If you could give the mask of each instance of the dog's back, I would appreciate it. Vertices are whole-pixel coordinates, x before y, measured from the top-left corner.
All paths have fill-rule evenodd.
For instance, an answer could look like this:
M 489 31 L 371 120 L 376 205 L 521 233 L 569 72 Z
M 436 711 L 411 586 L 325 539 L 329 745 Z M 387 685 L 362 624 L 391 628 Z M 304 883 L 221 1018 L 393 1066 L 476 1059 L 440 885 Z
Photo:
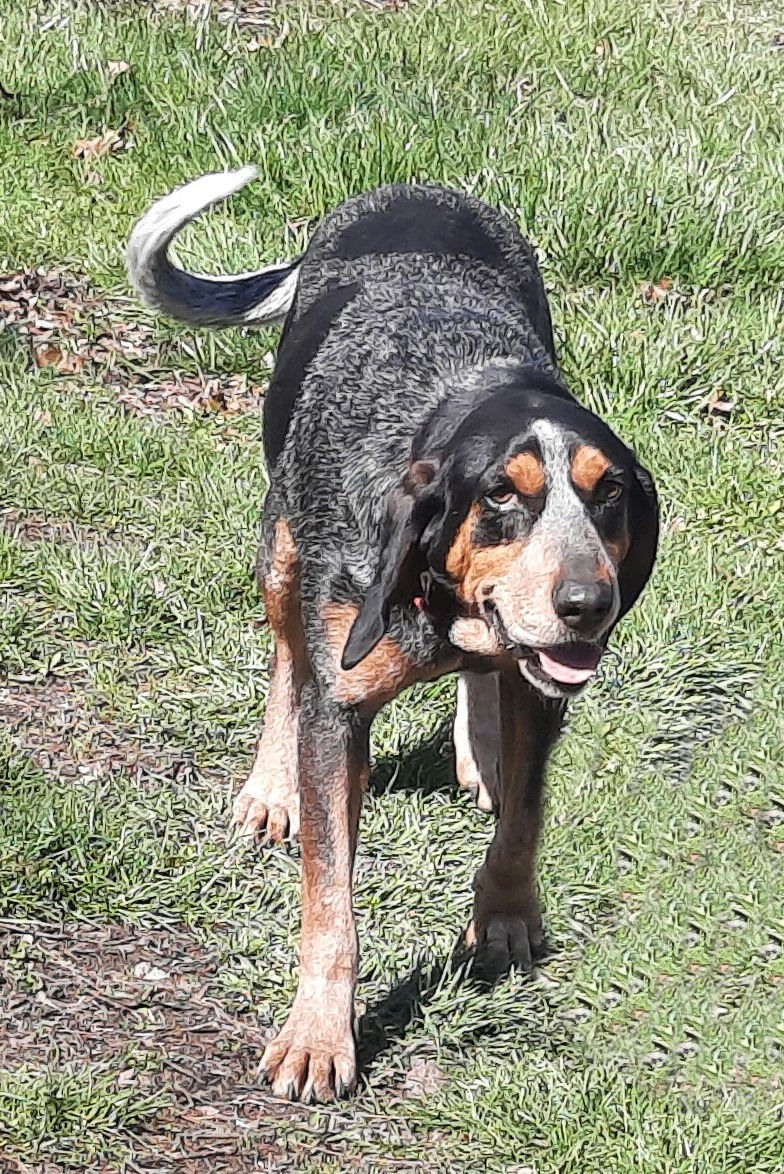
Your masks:
M 191 324 L 220 326 L 257 325 L 286 320 L 277 365 L 265 408 L 265 455 L 271 471 L 281 458 L 287 436 L 299 436 L 300 457 L 306 438 L 299 435 L 302 422 L 336 411 L 337 420 L 323 420 L 348 442 L 350 451 L 384 423 L 384 403 L 406 396 L 406 421 L 433 408 L 446 393 L 459 397 L 461 378 L 470 380 L 470 367 L 510 356 L 556 371 L 550 312 L 532 249 L 508 217 L 472 196 L 436 185 L 393 185 L 349 199 L 320 223 L 303 257 L 246 274 L 214 278 L 191 274 L 172 264 L 167 249 L 182 227 L 213 204 L 240 190 L 256 176 L 257 168 L 201 176 L 156 202 L 134 228 L 127 253 L 130 278 L 141 295 L 155 308 Z M 352 389 L 356 374 L 362 374 L 361 388 Z M 394 446 L 394 436 L 387 428 L 385 438 Z
M 386 186 L 355 196 L 330 213 L 317 228 L 302 261 L 294 315 L 305 310 L 332 284 L 339 273 L 381 281 L 407 276 L 431 285 L 440 284 L 444 271 L 461 280 L 471 273 L 492 291 L 499 287 L 525 305 L 529 322 L 550 355 L 554 350 L 551 321 L 533 251 L 511 220 L 498 210 L 465 193 L 434 185 L 400 185 Z
M 297 291 L 285 327 L 274 376 L 265 401 L 265 454 L 274 478 L 277 465 L 286 485 L 305 479 L 311 499 L 322 481 L 327 499 L 337 487 L 360 500 L 369 479 L 387 477 L 407 459 L 413 427 L 432 412 L 442 398 L 473 392 L 477 369 L 489 361 L 512 358 L 556 369 L 550 314 L 533 251 L 508 218 L 475 198 L 442 187 L 397 185 L 378 189 L 349 200 L 322 221 L 300 263 Z

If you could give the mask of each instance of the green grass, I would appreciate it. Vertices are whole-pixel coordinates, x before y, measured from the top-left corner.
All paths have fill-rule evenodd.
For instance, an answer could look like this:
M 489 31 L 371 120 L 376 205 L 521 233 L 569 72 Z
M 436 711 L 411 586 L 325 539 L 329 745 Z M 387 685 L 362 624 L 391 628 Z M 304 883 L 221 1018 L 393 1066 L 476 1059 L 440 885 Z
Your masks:
M 366 1050 L 387 1033 L 356 1100 L 335 1110 L 283 1110 L 236 1077 L 237 1097 L 255 1097 L 257 1130 L 232 1124 L 237 1147 L 225 1170 L 252 1170 L 273 1137 L 281 1169 L 527 1170 L 540 1174 L 714 1174 L 780 1171 L 784 996 L 784 690 L 784 457 L 784 183 L 782 18 L 774 3 L 460 0 L 381 11 L 358 3 L 277 5 L 271 19 L 279 47 L 246 48 L 258 27 L 130 3 L 0 4 L 0 83 L 14 98 L 0 99 L 0 269 L 61 266 L 107 297 L 106 321 L 149 322 L 125 290 L 121 251 L 133 221 L 156 195 L 206 170 L 257 161 L 262 178 L 188 234 L 184 259 L 205 271 L 251 268 L 302 247 L 308 221 L 363 187 L 415 177 L 455 184 L 507 207 L 540 249 L 565 368 L 578 392 L 635 445 L 658 479 L 665 518 L 656 580 L 620 632 L 600 683 L 576 704 L 553 764 L 540 873 L 553 953 L 534 979 L 512 978 L 484 994 L 444 965 L 470 909 L 470 880 L 492 829 L 455 790 L 441 729 L 454 701 L 448 680 L 396 700 L 375 724 L 375 782 L 363 816 L 356 883 Z M 269 644 L 251 571 L 264 484 L 258 417 L 170 413 L 149 419 L 127 414 L 95 365 L 72 377 L 34 367 L 25 337 L 0 330 L 0 505 L 18 519 L 72 523 L 71 538 L 7 526 L 0 534 L 0 656 L 6 675 L 0 703 L 33 707 L 1 740 L 0 915 L 13 940 L 57 922 L 176 933 L 219 957 L 215 1004 L 247 1023 L 281 1023 L 294 989 L 299 904 L 297 854 L 238 846 L 227 833 L 231 793 L 248 767 L 267 691 Z M 190 1120 L 163 1075 L 134 1098 L 117 1078 L 128 1060 L 98 1051 L 73 1072 L 60 1065 L 57 1033 L 42 1065 L 18 1042 L 0 1074 L 1 1149 L 21 1162 L 115 1171 L 130 1154 L 156 1168 L 163 1111 L 167 1138 L 189 1138 Z M 160 321 L 149 353 L 124 365 L 166 374 L 239 373 L 258 384 L 274 334 L 197 335 Z M 127 125 L 130 148 L 90 162 L 72 157 L 73 142 Z M 424 1060 L 442 1077 L 427 1095 L 408 1096 L 405 1073 Z M 10 962 L 10 975 L 37 1008 L 25 962 Z M 653 304 L 639 287 L 667 276 L 673 290 Z M 131 70 L 110 81 L 111 60 L 128 60 Z
M 92 1159 L 122 1160 L 124 1148 L 119 1134 L 153 1116 L 163 1106 L 161 1097 L 140 1097 L 134 1088 L 116 1088 L 116 1073 L 103 1072 L 98 1065 L 82 1065 L 75 1067 L 37 1072 L 22 1066 L 0 1074 L 0 1111 L 3 1123 L 0 1134 L 12 1153 L 30 1155 L 37 1159 L 53 1156 L 67 1169 L 83 1170 Z

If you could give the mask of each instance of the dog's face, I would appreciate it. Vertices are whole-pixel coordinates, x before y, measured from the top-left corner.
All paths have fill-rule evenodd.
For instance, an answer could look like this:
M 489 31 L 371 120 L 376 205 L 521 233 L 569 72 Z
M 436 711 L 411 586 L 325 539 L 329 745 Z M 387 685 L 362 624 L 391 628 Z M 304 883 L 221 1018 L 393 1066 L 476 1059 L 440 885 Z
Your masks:
M 512 653 L 523 676 L 548 697 L 564 697 L 579 691 L 594 674 L 613 625 L 635 600 L 652 570 L 658 533 L 658 510 L 653 482 L 625 445 L 598 418 L 562 396 L 521 393 L 512 386 L 489 396 L 460 421 L 434 458 L 422 455 L 411 464 L 406 492 L 397 502 L 398 517 L 403 516 L 401 543 L 389 542 L 387 562 L 397 559 L 396 573 L 387 577 L 386 602 L 390 601 L 413 549 L 418 556 L 417 568 L 427 570 L 437 584 L 437 599 L 450 601 L 459 622 L 452 624 L 452 640 L 466 651 Z
M 622 612 L 621 571 L 640 523 L 635 507 L 639 490 L 638 472 L 586 413 L 586 420 L 534 419 L 478 472 L 476 462 L 488 458 L 481 445 L 475 448 L 473 476 L 459 475 L 451 497 L 461 499 L 462 518 L 453 534 L 442 533 L 432 554 L 440 575 L 445 571 L 464 613 L 482 619 L 501 645 L 518 658 L 520 672 L 547 696 L 567 695 L 578 691 L 595 673 L 609 632 Z M 454 463 L 465 473 L 465 460 Z

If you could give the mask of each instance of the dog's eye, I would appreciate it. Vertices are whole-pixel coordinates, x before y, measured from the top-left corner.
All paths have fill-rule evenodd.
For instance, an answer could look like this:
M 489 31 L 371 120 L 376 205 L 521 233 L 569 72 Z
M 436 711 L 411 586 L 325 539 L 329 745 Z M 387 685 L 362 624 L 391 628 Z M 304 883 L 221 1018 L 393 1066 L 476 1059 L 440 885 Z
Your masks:
M 510 490 L 504 487 L 500 487 L 486 496 L 484 500 L 489 507 L 498 512 L 504 512 L 516 508 L 518 501 L 517 494 Z
M 610 482 L 600 488 L 599 499 L 604 503 L 609 503 L 616 502 L 621 497 L 623 490 L 623 486 L 617 482 Z

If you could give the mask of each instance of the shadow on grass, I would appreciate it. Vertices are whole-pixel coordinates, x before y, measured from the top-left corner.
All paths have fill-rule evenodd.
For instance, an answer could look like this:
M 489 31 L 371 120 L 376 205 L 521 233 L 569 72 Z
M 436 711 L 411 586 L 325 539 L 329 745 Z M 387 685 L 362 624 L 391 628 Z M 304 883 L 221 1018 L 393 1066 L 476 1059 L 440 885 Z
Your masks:
M 369 1007 L 359 1019 L 357 1027 L 357 1042 L 360 1073 L 367 1074 L 378 1057 L 399 1042 L 412 1022 L 438 993 L 444 981 L 456 977 L 458 984 L 466 984 L 489 997 L 494 987 L 506 977 L 510 970 L 487 970 L 480 958 L 467 948 L 462 933 L 456 939 L 450 955 L 436 959 L 421 959 L 410 973 L 396 983 L 384 997 Z M 496 1033 L 499 1025 L 490 1015 L 483 1026 L 472 1033 L 475 1040 Z M 535 959 L 536 968 L 547 963 L 549 952 L 546 943 Z
M 449 956 L 434 960 L 421 959 L 409 974 L 398 981 L 382 999 L 370 1006 L 357 1022 L 357 1041 L 360 1072 L 366 1073 L 378 1056 L 402 1037 L 408 1027 L 438 989 L 445 975 L 467 965 L 466 951 L 460 935 Z
M 411 972 L 397 982 L 384 997 L 374 1004 L 360 1017 L 357 1030 L 360 1071 L 367 1072 L 377 1057 L 399 1040 L 420 1012 L 436 995 L 444 981 L 454 977 L 488 994 L 507 972 L 487 971 L 473 952 L 467 948 L 461 931 L 449 954 L 436 959 L 422 958 Z M 380 758 L 373 767 L 368 790 L 376 796 L 392 793 L 414 793 L 457 792 L 452 735 L 452 720 L 443 722 L 434 735 L 405 751 L 401 757 Z
M 417 791 L 427 795 L 436 792 L 456 791 L 455 767 L 451 736 L 452 722 L 448 720 L 443 722 L 435 734 L 411 748 L 406 748 L 400 757 L 382 757 L 375 762 L 369 782 L 369 792 L 375 796 L 393 793 L 412 793 Z

